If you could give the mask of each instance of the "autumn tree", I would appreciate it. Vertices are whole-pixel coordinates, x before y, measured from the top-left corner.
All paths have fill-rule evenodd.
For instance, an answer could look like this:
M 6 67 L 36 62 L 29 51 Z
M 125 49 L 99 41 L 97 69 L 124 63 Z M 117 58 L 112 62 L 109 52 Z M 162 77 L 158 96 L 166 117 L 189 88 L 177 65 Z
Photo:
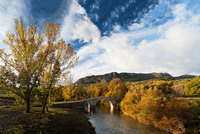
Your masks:
M 196 77 L 189 82 L 188 83 L 186 86 L 186 89 L 185 94 L 189 96 L 200 96 L 200 77 Z
M 103 79 L 104 80 L 101 80 L 99 84 L 101 89 L 101 96 L 105 96 L 105 95 L 108 91 L 108 85 L 107 81 Z
M 108 91 L 108 82 L 107 84 L 106 80 L 101 80 L 101 81 L 94 84 L 91 84 L 88 90 L 89 92 L 89 97 L 90 97 L 93 98 L 91 97 L 105 96 L 105 95 Z
M 38 95 L 43 106 L 43 113 L 45 112 L 45 108 L 48 102 L 50 102 L 51 95 L 53 90 L 58 82 L 63 80 L 61 79 L 66 77 L 64 76 L 68 76 L 69 72 L 69 69 L 73 68 L 78 63 L 78 59 L 77 55 L 73 50 L 73 49 L 70 44 L 66 45 L 64 41 L 62 39 L 57 41 L 57 39 L 59 39 L 60 28 L 59 27 L 57 24 L 51 24 L 47 23 L 45 30 L 45 35 L 47 39 L 47 43 L 51 44 L 56 43 L 52 48 L 52 50 L 51 54 L 49 54 L 47 58 L 49 62 L 42 73 L 41 80 L 41 85 L 39 90 L 38 91 Z
M 185 125 L 189 122 L 186 121 L 190 120 L 189 116 L 190 117 L 192 113 L 190 113 L 190 106 L 188 100 L 182 100 L 172 97 L 175 95 L 169 93 L 171 89 L 170 87 L 173 82 L 174 81 L 152 80 L 148 80 L 150 81 L 134 82 L 128 86 L 128 91 L 123 99 L 120 104 L 120 107 L 123 113 L 129 115 L 135 119 L 139 120 L 138 121 L 147 125 L 153 126 L 165 131 L 175 133 L 186 133 Z M 197 112 L 199 106 L 197 105 L 193 106 L 197 109 L 193 112 L 193 116 L 196 118 L 197 117 L 199 112 Z
M 73 84 L 68 85 L 65 89 L 64 87 L 63 94 L 63 95 L 66 100 L 75 100 L 75 101 L 79 100 L 84 99 L 87 95 L 86 91 L 84 87 L 80 85 L 76 86 Z
M 108 94 L 107 92 L 105 96 L 110 97 L 117 99 L 117 101 L 120 101 L 125 95 L 127 91 L 128 90 L 126 86 L 121 80 L 122 79 L 116 78 L 118 79 L 114 79 L 111 81 L 110 82 L 108 86 Z
M 95 94 L 95 90 L 96 88 L 95 84 L 91 84 L 89 87 L 88 91 L 89 93 L 89 97 L 92 98 L 93 98 Z
M 1 79 L 2 83 L 1 84 L 1 88 L 7 91 L 11 92 L 15 94 L 25 101 L 26 105 L 26 112 L 30 112 L 30 106 L 31 100 L 35 95 L 38 88 L 45 90 L 55 84 L 61 70 L 60 70 L 63 65 L 63 61 L 66 56 L 61 55 L 67 55 L 68 57 L 72 57 L 73 51 L 70 45 L 66 46 L 63 40 L 59 38 L 59 26 L 56 24 L 47 24 L 45 31 L 45 35 L 42 34 L 40 25 L 32 20 L 29 25 L 26 25 L 23 20 L 23 18 L 15 19 L 15 33 L 7 32 L 7 39 L 3 42 L 10 47 L 10 53 L 6 53 L 2 48 L 0 51 L 0 57 L 4 65 L 1 65 Z M 48 78 L 46 85 L 44 79 Z M 68 68 L 70 68 L 72 64 L 69 64 Z M 68 63 L 72 61 L 68 59 Z M 67 51 L 68 54 L 65 54 L 65 51 Z M 63 49 L 68 48 L 67 50 Z

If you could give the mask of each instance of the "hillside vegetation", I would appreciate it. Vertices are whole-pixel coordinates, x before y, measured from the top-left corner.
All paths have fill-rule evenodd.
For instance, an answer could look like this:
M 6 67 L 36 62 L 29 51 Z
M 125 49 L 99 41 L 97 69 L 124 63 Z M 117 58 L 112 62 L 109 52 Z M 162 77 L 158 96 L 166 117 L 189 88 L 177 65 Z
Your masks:
M 170 133 L 178 134 L 182 134 L 187 133 L 196 134 L 200 133 L 200 127 L 199 129 L 200 119 L 200 76 L 195 78 L 191 79 L 155 79 L 133 82 L 125 82 L 118 78 L 112 80 L 108 83 L 106 80 L 102 80 L 99 82 L 94 83 L 89 86 L 84 88 L 88 94 L 87 98 L 88 97 L 92 97 L 105 96 L 115 98 L 119 103 L 118 107 L 122 113 L 128 115 L 142 123 L 148 125 L 152 126 Z M 105 101 L 101 101 L 102 105 L 107 105 Z
M 139 82 L 133 82 L 127 84 L 129 90 L 128 91 L 123 99 L 120 104 L 122 112 L 147 125 L 153 126 L 160 129 L 168 132 L 177 133 L 200 133 L 200 128 L 192 129 L 192 127 L 197 127 L 200 122 L 200 100 L 198 99 L 194 100 L 190 99 L 179 98 L 178 96 L 184 96 L 188 95 L 193 96 L 200 96 L 196 94 L 197 90 L 193 88 L 197 86 L 200 82 L 200 78 L 198 77 L 191 80 L 165 80 L 167 81 L 161 80 L 154 80 Z M 188 90 L 190 90 L 193 94 L 188 94 Z M 200 91 L 200 87 L 199 86 L 198 91 Z M 192 85 L 191 83 L 196 83 Z
M 100 81 L 89 85 L 89 87 L 84 87 L 81 85 L 76 86 L 72 84 L 66 87 L 61 87 L 57 92 L 53 100 L 77 100 L 101 96 L 105 96 L 115 98 L 118 103 L 117 108 L 123 113 L 130 116 L 135 119 L 144 124 L 155 127 L 159 129 L 164 130 L 171 133 L 177 134 L 182 134 L 186 133 L 191 134 L 196 134 L 200 133 L 200 126 L 199 128 L 200 120 L 200 77 L 196 77 L 192 79 L 155 79 L 133 82 L 125 82 L 118 78 L 114 79 L 109 82 L 105 80 Z M 103 105 L 109 106 L 109 102 L 103 100 L 99 103 Z M 37 99 L 35 97 L 35 102 Z
M 102 80 L 107 80 L 105 81 L 109 82 L 113 79 L 119 78 L 123 81 L 139 81 L 152 79 L 159 78 L 172 78 L 172 76 L 170 74 L 166 73 L 150 73 L 146 74 L 138 73 L 121 73 L 113 72 L 108 74 L 93 76 L 95 75 L 84 77 L 86 78 L 82 78 L 76 81 L 76 84 L 80 85 L 81 84 L 90 84 L 94 83 L 99 82 Z

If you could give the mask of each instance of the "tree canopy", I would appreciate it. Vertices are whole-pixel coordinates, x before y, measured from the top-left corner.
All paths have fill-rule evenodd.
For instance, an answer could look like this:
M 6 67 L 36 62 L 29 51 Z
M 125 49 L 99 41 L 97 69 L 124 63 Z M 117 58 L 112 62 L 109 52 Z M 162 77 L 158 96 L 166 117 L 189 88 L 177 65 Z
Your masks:
M 15 32 L 7 32 L 7 39 L 3 41 L 10 49 L 10 53 L 0 48 L 0 57 L 4 65 L 1 65 L 1 81 L 1 88 L 5 90 L 13 93 L 22 98 L 26 103 L 26 112 L 30 112 L 30 105 L 32 97 L 39 91 L 41 96 L 49 94 L 49 91 L 55 86 L 59 79 L 61 75 L 64 75 L 68 73 L 69 69 L 74 67 L 78 63 L 78 59 L 77 55 L 73 50 L 70 44 L 66 45 L 65 41 L 60 37 L 60 27 L 56 24 L 49 24 L 48 22 L 45 28 L 45 33 L 43 34 L 40 24 L 35 21 L 31 21 L 28 25 L 24 23 L 22 16 L 20 19 L 15 19 Z
M 186 86 L 186 93 L 185 94 L 189 96 L 200 96 L 200 77 L 196 77 L 189 82 L 188 83 Z

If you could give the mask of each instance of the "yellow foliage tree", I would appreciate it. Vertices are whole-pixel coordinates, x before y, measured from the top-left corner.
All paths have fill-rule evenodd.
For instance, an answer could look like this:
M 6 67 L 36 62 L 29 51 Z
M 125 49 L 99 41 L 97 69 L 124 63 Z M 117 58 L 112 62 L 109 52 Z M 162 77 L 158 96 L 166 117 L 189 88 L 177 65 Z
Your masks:
M 89 91 L 89 97 L 90 97 L 93 98 L 91 97 L 105 96 L 105 95 L 108 91 L 108 84 L 105 80 L 101 80 L 100 82 L 93 84 L 91 84 L 88 91 Z
M 67 68 L 67 69 L 72 67 L 76 64 L 72 64 L 70 63 L 78 60 L 78 58 L 73 56 L 77 55 L 73 51 L 70 45 L 65 45 L 64 40 L 60 39 L 59 34 L 60 30 L 58 24 L 47 24 L 45 31 L 45 36 L 42 35 L 40 25 L 32 20 L 29 25 L 25 24 L 22 17 L 19 19 L 15 19 L 15 33 L 7 32 L 7 40 L 4 41 L 5 44 L 9 46 L 11 50 L 9 54 L 0 49 L 0 57 L 4 65 L 0 67 L 1 75 L 1 88 L 5 90 L 9 91 L 15 94 L 24 100 L 26 104 L 26 112 L 30 112 L 30 106 L 31 100 L 35 94 L 38 88 L 40 88 L 42 92 L 47 89 L 51 88 L 56 83 L 57 79 L 62 71 L 60 70 L 62 66 L 64 66 L 63 70 Z
M 199 112 L 194 111 L 194 113 L 189 112 L 191 111 L 190 106 L 188 100 L 182 100 L 174 98 L 174 94 L 169 94 L 174 82 L 172 81 L 154 80 L 150 80 L 148 81 L 138 82 L 134 82 L 130 85 L 128 86 L 129 90 L 123 99 L 120 104 L 122 112 L 147 125 L 155 126 L 156 127 L 165 131 L 175 133 L 186 133 L 185 124 L 188 123 L 187 120 L 190 120 L 191 115 L 193 114 L 196 119 L 197 117 Z M 194 107 L 198 109 L 198 105 L 194 106 Z
M 73 84 L 69 85 L 63 90 L 63 95 L 66 100 L 76 100 L 74 101 L 84 99 L 87 95 L 85 88 L 82 86 L 76 86 Z
M 50 96 L 57 83 L 62 79 L 58 79 L 61 78 L 65 78 L 66 74 L 67 76 L 69 72 L 69 69 L 73 68 L 78 62 L 78 58 L 76 53 L 73 50 L 73 49 L 70 44 L 66 45 L 64 41 L 62 39 L 58 40 L 59 38 L 60 29 L 58 25 L 56 24 L 50 24 L 48 22 L 45 28 L 46 29 L 45 34 L 45 35 L 47 39 L 47 43 L 50 44 L 54 44 L 54 46 L 52 46 L 52 50 L 51 54 L 47 57 L 49 60 L 49 62 L 42 73 L 41 82 L 41 87 L 38 91 L 38 95 L 43 106 L 43 113 L 45 112 L 45 108 L 48 102 L 50 102 Z M 55 45 L 54 43 L 55 41 Z
M 186 86 L 186 89 L 185 94 L 189 96 L 196 96 L 200 97 L 200 77 L 196 77 L 194 78 L 189 82 L 188 83 Z
M 117 101 L 121 101 L 121 100 L 125 95 L 128 90 L 126 86 L 121 80 L 122 79 L 116 78 L 118 79 L 112 79 L 114 80 L 110 81 L 108 88 L 108 92 L 109 90 L 108 94 L 107 92 L 105 96 L 110 97 L 117 99 Z

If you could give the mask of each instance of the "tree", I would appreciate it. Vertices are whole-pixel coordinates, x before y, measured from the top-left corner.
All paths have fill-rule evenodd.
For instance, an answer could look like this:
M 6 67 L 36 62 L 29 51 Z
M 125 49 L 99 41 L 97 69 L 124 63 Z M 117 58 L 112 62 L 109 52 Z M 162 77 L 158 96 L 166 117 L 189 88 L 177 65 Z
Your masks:
M 171 87 L 169 86 L 174 81 L 170 81 L 166 82 L 162 80 L 147 80 L 149 81 L 135 82 L 131 83 L 128 87 L 128 91 L 123 99 L 120 104 L 122 112 L 127 113 L 125 114 L 129 115 L 140 122 L 145 123 L 143 124 L 154 126 L 162 130 L 164 130 L 168 132 L 177 133 L 186 133 L 186 130 L 184 126 L 189 122 L 186 121 L 190 120 L 191 114 L 196 119 L 199 112 L 195 112 L 198 110 L 198 104 L 194 106 L 195 111 L 193 113 L 190 112 L 191 109 L 190 104 L 187 99 L 186 101 L 185 99 L 181 100 L 173 97 L 173 94 L 168 94 L 167 90 L 165 90 Z
M 71 84 L 67 86 L 63 91 L 63 95 L 66 100 L 73 100 L 78 101 L 76 100 L 84 99 L 87 95 L 86 91 L 84 87 L 79 85 L 80 86 L 76 86 L 73 84 Z
M 60 80 L 63 81 L 59 78 L 65 78 L 69 73 L 69 69 L 73 68 L 78 63 L 78 59 L 77 55 L 73 50 L 73 49 L 70 44 L 66 45 L 64 41 L 62 39 L 56 44 L 55 44 L 52 52 L 47 58 L 49 59 L 49 63 L 48 64 L 45 68 L 42 74 L 41 81 L 41 87 L 38 91 L 38 95 L 43 106 L 43 113 L 45 113 L 45 108 L 50 99 L 51 96 L 50 96 L 53 90 Z M 47 38 L 47 42 L 50 44 L 53 44 L 57 40 L 60 30 L 59 26 L 56 24 L 51 24 L 47 23 L 46 30 L 45 34 Z
M 91 84 L 88 91 L 89 91 L 89 97 L 92 98 L 92 97 L 105 96 L 105 95 L 108 91 L 108 82 L 107 84 L 106 80 L 101 80 L 101 81 L 94 84 Z
M 43 36 L 41 31 L 40 26 L 37 22 L 31 21 L 29 25 L 25 24 L 22 17 L 19 19 L 15 19 L 15 33 L 7 32 L 7 39 L 3 42 L 10 47 L 10 53 L 8 54 L 2 49 L 0 49 L 0 57 L 2 61 L 5 65 L 2 65 L 0 69 L 1 73 L 1 78 L 0 76 L 2 82 L 0 86 L 5 90 L 11 92 L 15 94 L 24 100 L 26 104 L 26 112 L 29 113 L 30 111 L 30 106 L 31 100 L 35 95 L 38 88 L 46 90 L 47 86 L 48 85 L 48 88 L 55 84 L 59 74 L 62 70 L 59 70 L 63 63 L 59 61 L 66 60 L 61 58 L 67 58 L 64 56 L 62 56 L 64 51 L 66 45 L 62 39 L 60 39 L 59 34 L 60 30 L 58 24 L 47 24 L 45 31 L 45 35 Z M 67 45 L 68 50 L 70 50 L 68 55 L 71 59 L 72 50 L 70 45 Z M 44 81 L 45 78 L 48 78 L 48 82 L 45 86 Z M 72 60 L 67 59 L 69 63 Z M 71 64 L 67 67 L 70 68 Z M 49 70 L 51 68 L 54 70 Z
M 104 80 L 101 80 L 99 84 L 100 86 L 101 92 L 101 96 L 105 96 L 105 95 L 108 91 L 108 85 L 107 81 L 103 79 Z
M 121 100 L 125 95 L 128 90 L 126 86 L 121 80 L 122 79 L 116 78 L 118 79 L 112 79 L 114 80 L 110 81 L 108 88 L 108 92 L 109 91 L 105 96 L 110 97 L 117 99 L 117 101 L 121 101 Z
M 95 93 L 96 85 L 95 84 L 91 84 L 88 90 L 89 94 L 89 97 L 92 98 L 94 97 Z
M 200 77 L 196 77 L 189 82 L 188 83 L 186 86 L 186 92 L 185 90 L 186 93 L 185 94 L 189 96 L 200 96 Z

